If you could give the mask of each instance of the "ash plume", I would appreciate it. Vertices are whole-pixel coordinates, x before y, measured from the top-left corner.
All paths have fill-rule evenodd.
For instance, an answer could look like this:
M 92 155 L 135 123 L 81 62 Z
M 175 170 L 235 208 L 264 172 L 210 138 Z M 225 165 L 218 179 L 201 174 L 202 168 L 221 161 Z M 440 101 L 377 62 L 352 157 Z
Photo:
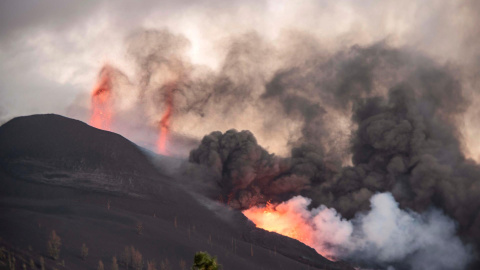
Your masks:
M 278 102 L 283 117 L 302 120 L 302 136 L 292 143 L 291 157 L 286 158 L 278 157 L 270 154 L 260 146 L 250 132 L 231 130 L 225 133 L 215 132 L 205 137 L 198 148 L 191 152 L 189 161 L 211 167 L 217 175 L 216 180 L 222 191 L 215 195 L 221 198 L 234 208 L 245 209 L 270 202 L 278 203 L 295 195 L 301 195 L 311 198 L 313 207 L 323 205 L 336 209 L 343 217 L 350 219 L 369 208 L 372 197 L 379 192 L 390 192 L 401 208 L 427 214 L 430 208 L 442 209 L 449 217 L 458 222 L 460 235 L 466 242 L 480 243 L 480 203 L 477 199 L 480 195 L 480 165 L 464 156 L 458 118 L 468 109 L 469 101 L 454 67 L 440 64 L 417 52 L 406 49 L 394 48 L 382 42 L 366 47 L 355 46 L 325 59 L 311 61 L 302 66 L 280 68 L 265 85 L 265 91 L 261 97 L 266 102 Z M 352 165 L 342 165 L 346 154 L 335 151 L 342 148 L 334 144 L 335 135 L 329 127 L 337 125 L 334 119 L 337 115 L 348 116 L 354 128 L 344 150 L 351 155 Z
M 243 209 L 251 207 L 258 203 L 265 203 L 274 197 L 278 202 L 288 194 L 295 194 L 307 187 L 308 183 L 308 178 L 292 180 L 289 175 L 282 176 L 283 173 L 287 173 L 291 166 L 287 161 L 270 154 L 258 144 L 253 134 L 248 131 L 237 132 L 236 130 L 230 130 L 223 134 L 220 132 L 214 132 L 204 137 L 199 148 L 191 151 L 189 161 L 210 167 L 214 172 L 214 177 L 222 191 L 218 195 L 219 199 L 238 209 Z
M 190 153 L 189 162 L 181 168 L 192 186 L 200 183 L 205 194 L 234 208 L 244 210 L 270 202 L 278 204 L 300 195 L 311 200 L 310 208 L 326 207 L 334 210 L 349 222 L 373 209 L 375 194 L 391 193 L 399 209 L 418 220 L 428 219 L 433 211 L 439 211 L 438 224 L 446 224 L 445 235 L 457 234 L 463 242 L 480 246 L 480 177 L 478 132 L 480 67 L 478 0 L 447 1 L 306 1 L 299 4 L 293 1 L 213 2 L 209 5 L 186 2 L 157 6 L 151 1 L 143 1 L 134 9 L 125 1 L 89 3 L 87 10 L 76 8 L 67 16 L 53 8 L 44 8 L 39 16 L 13 16 L 7 3 L 2 10 L 8 21 L 0 26 L 8 30 L 0 36 L 2 81 L 5 90 L 0 107 L 1 122 L 14 115 L 30 113 L 37 107 L 60 112 L 57 105 L 71 99 L 77 107 L 86 107 L 90 100 L 72 97 L 91 87 L 87 70 L 94 70 L 100 55 L 119 62 L 110 63 L 115 69 L 112 79 L 113 108 L 112 131 L 119 132 L 131 139 L 132 132 L 146 142 L 154 142 L 164 115 L 168 115 L 169 139 L 184 136 L 191 143 L 177 144 L 171 149 L 186 149 L 206 134 L 199 146 Z M 43 89 L 42 98 L 23 98 L 33 94 L 26 82 Z M 38 9 L 15 4 L 15 9 L 24 12 Z M 347 251 L 348 256 L 369 256 Z M 85 119 L 83 113 L 75 113 L 74 118 Z M 51 0 L 47 6 L 56 6 L 56 0 Z M 408 262 L 412 254 L 402 253 Z M 16 75 L 9 70 L 23 70 Z M 55 23 L 66 26 L 57 29 Z
M 348 220 L 370 209 L 372 196 L 380 192 L 390 192 L 401 209 L 409 209 L 421 215 L 433 208 L 440 209 L 457 223 L 459 236 L 466 242 L 480 244 L 480 205 L 478 201 L 480 168 L 474 160 L 466 159 L 460 121 L 471 104 L 470 92 L 465 89 L 462 79 L 463 71 L 453 64 L 441 63 L 412 48 L 394 46 L 385 41 L 363 46 L 356 45 L 330 53 L 322 50 L 315 40 L 298 44 L 299 57 L 284 57 L 290 53 L 288 44 L 271 43 L 255 32 L 232 37 L 222 63 L 217 70 L 190 63 L 184 52 L 189 45 L 188 39 L 165 30 L 149 30 L 138 32 L 130 37 L 129 53 L 136 66 L 136 73 L 126 80 L 137 97 L 133 109 L 147 117 L 151 126 L 157 126 L 165 109 L 165 89 L 173 79 L 177 86 L 171 93 L 175 101 L 171 114 L 171 129 L 180 133 L 193 126 L 205 129 L 214 123 L 220 126 L 240 126 L 252 127 L 253 131 L 239 131 L 214 132 L 204 137 L 198 148 L 191 151 L 189 161 L 201 167 L 187 165 L 185 172 L 191 180 L 196 178 L 208 187 L 204 191 L 210 197 L 242 210 L 272 202 L 281 203 L 297 195 L 312 199 L 312 207 L 324 206 L 335 210 Z M 290 153 L 287 157 L 269 153 L 253 134 L 258 132 L 264 142 L 270 138 L 286 137 Z M 307 36 L 288 33 L 287 37 L 309 40 Z

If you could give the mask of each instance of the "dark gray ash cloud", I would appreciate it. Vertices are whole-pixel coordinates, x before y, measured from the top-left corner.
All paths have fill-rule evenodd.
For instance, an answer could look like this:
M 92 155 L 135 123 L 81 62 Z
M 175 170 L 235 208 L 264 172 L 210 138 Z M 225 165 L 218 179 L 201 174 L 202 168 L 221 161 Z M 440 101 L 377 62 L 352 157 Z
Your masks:
M 458 121 L 470 104 L 455 69 L 448 65 L 440 64 L 416 51 L 394 48 L 384 43 L 378 43 L 367 47 L 356 46 L 333 55 L 329 59 L 300 66 L 280 69 L 266 85 L 262 100 L 279 102 L 287 117 L 301 117 L 303 123 L 302 136 L 292 149 L 290 158 L 281 158 L 270 154 L 258 145 L 252 134 L 247 131 L 214 132 L 204 138 L 199 147 L 191 152 L 189 161 L 214 168 L 221 191 L 217 195 L 234 208 L 245 209 L 271 201 L 279 203 L 295 195 L 302 195 L 312 199 L 314 207 L 322 205 L 336 209 L 344 217 L 351 219 L 357 214 L 369 210 L 371 197 L 378 192 L 390 192 L 403 209 L 410 209 L 422 213 L 432 208 L 442 209 L 450 217 L 458 222 L 460 234 L 467 243 L 480 244 L 480 180 L 480 165 L 464 156 Z M 352 166 L 342 166 L 339 154 L 326 151 L 330 137 L 334 137 L 328 127 L 336 123 L 329 122 L 328 113 L 339 113 L 350 114 L 355 127 L 350 138 L 348 150 L 352 158 Z

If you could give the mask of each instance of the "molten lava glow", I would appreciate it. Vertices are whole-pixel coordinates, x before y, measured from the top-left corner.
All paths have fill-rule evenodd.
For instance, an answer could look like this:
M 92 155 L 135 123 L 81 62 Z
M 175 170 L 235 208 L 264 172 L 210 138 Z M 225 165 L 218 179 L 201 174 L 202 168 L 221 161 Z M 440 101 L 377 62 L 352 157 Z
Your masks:
M 167 155 L 168 153 L 166 149 L 166 145 L 167 143 L 170 130 L 170 126 L 171 118 L 173 107 L 173 93 L 176 83 L 171 83 L 166 86 L 166 92 L 165 101 L 166 109 L 159 123 L 159 127 L 160 131 L 159 136 L 157 142 L 157 149 L 160 154 Z
M 292 212 L 283 204 L 275 206 L 269 203 L 264 207 L 254 207 L 243 211 L 244 215 L 256 224 L 256 226 L 265 230 L 278 233 L 298 240 L 308 245 L 310 244 L 311 236 L 310 226 L 306 224 L 302 218 L 295 213 Z
M 315 234 L 315 226 L 310 222 L 303 209 L 307 205 L 287 202 L 276 205 L 273 205 L 269 203 L 264 207 L 253 207 L 243 211 L 243 214 L 254 223 L 258 227 L 269 231 L 274 232 L 296 239 L 313 248 L 320 254 L 328 258 L 333 259 L 331 253 L 318 244 Z
M 90 125 L 100 129 L 106 130 L 110 130 L 111 123 L 112 117 L 112 106 L 111 102 L 112 94 L 111 69 L 107 64 L 101 70 L 98 77 L 98 81 L 92 92 L 91 97 L 91 112 Z

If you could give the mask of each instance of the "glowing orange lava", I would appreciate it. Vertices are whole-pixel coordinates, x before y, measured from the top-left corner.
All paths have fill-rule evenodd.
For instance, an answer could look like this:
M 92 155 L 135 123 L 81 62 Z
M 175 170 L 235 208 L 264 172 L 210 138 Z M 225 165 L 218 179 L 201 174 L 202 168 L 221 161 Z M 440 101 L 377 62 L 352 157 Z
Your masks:
M 253 222 L 255 223 L 257 227 L 264 229 L 268 231 L 275 232 L 298 240 L 308 245 L 311 244 L 310 241 L 312 237 L 310 230 L 310 225 L 307 225 L 301 217 L 297 216 L 281 205 L 275 206 L 269 203 L 264 207 L 253 207 L 243 211 L 243 214 Z
M 320 254 L 327 257 L 330 257 L 327 251 L 317 244 L 315 236 L 315 228 L 313 224 L 309 223 L 308 219 L 304 215 L 294 204 L 288 202 L 275 205 L 269 203 L 264 207 L 253 207 L 242 212 L 249 219 L 258 227 L 268 231 L 275 232 L 288 237 L 299 240 L 301 242 L 315 249 Z
M 111 101 L 112 95 L 111 66 L 105 65 L 101 70 L 99 74 L 97 83 L 92 92 L 91 97 L 91 112 L 90 125 L 97 128 L 105 130 L 110 130 L 111 123 L 112 117 L 112 106 Z
M 166 109 L 159 123 L 160 133 L 157 142 L 157 149 L 160 154 L 167 155 L 168 153 L 166 147 L 167 142 L 170 130 L 170 119 L 172 114 L 173 108 L 173 93 L 176 83 L 171 83 L 166 86 L 166 96 L 165 101 L 166 105 Z

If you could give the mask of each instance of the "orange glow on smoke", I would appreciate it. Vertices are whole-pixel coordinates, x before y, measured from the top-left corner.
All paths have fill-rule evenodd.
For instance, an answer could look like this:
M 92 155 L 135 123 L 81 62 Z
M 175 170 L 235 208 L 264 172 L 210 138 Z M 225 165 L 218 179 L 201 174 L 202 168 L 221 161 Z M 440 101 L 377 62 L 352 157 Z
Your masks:
M 328 253 L 322 250 L 315 246 L 314 233 L 312 229 L 312 225 L 307 223 L 307 222 L 300 212 L 293 210 L 291 205 L 284 203 L 277 205 L 273 205 L 269 203 L 264 207 L 258 207 L 256 206 L 243 211 L 243 214 L 256 225 L 256 227 L 261 228 L 268 231 L 277 233 L 297 240 L 311 247 L 315 248 L 318 253 L 324 256 Z
M 157 149 L 160 154 L 167 155 L 166 145 L 168 140 L 168 138 L 170 131 L 171 117 L 173 109 L 173 93 L 176 83 L 171 83 L 166 86 L 166 94 L 165 101 L 166 109 L 159 123 L 160 133 L 157 142 Z
M 101 70 L 99 74 L 97 83 L 93 90 L 91 94 L 91 112 L 90 125 L 97 128 L 105 130 L 110 130 L 111 123 L 112 117 L 112 106 L 111 101 L 112 95 L 111 66 L 105 65 Z

